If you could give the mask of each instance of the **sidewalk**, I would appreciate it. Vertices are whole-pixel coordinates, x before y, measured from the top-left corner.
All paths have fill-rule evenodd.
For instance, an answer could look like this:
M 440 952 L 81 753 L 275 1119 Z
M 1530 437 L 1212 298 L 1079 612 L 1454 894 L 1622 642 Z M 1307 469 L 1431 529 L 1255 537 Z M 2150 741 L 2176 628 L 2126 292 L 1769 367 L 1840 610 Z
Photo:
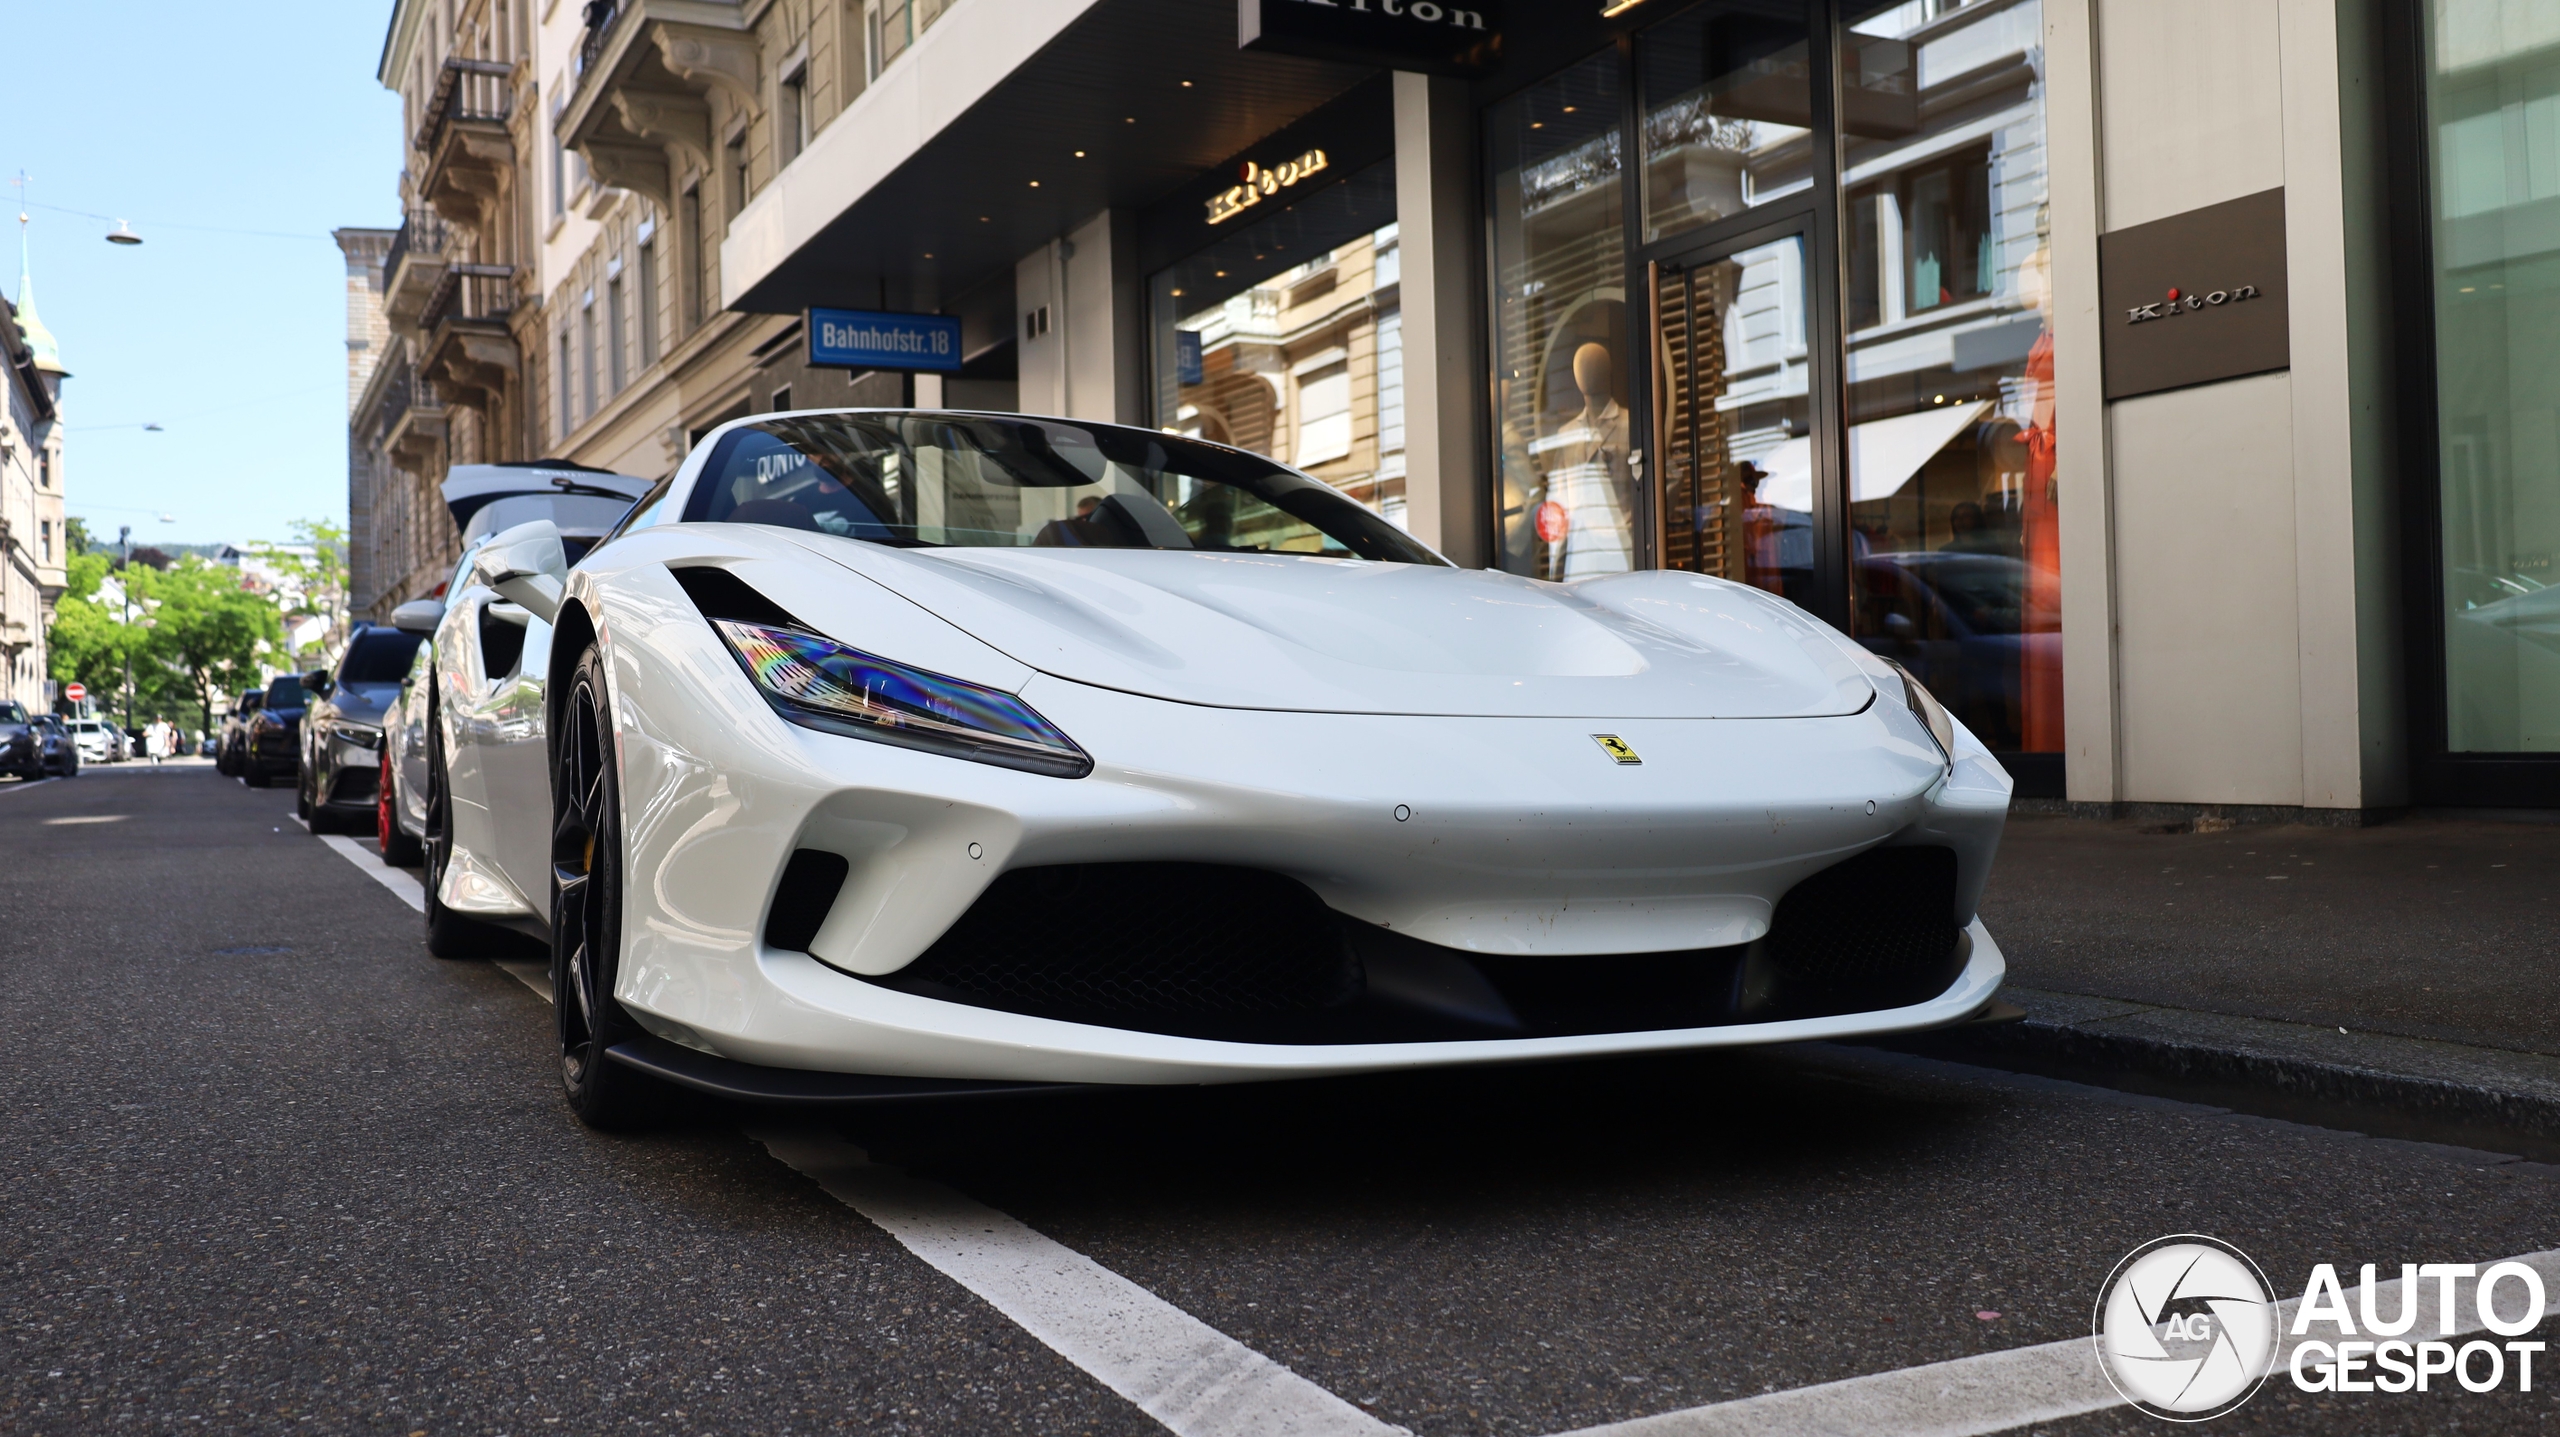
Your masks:
M 2238 826 L 2211 832 L 2170 832 L 2167 824 L 2013 815 L 1981 912 L 2011 966 L 2004 998 L 2028 1011 L 2027 1022 L 1926 1040 L 1929 1050 L 2298 1117 L 2546 1156 L 2560 1153 L 2560 857 L 2560 825 L 2417 815 L 2374 827 Z

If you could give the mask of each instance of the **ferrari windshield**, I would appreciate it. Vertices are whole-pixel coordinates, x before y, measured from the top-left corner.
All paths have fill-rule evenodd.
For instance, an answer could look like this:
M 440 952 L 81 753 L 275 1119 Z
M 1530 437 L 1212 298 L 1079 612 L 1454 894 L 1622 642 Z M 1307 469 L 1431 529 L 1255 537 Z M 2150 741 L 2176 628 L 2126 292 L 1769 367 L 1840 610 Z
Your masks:
M 688 502 L 685 520 L 777 525 L 893 544 L 1181 549 L 1320 555 L 1430 564 L 1446 563 L 1395 526 L 1328 486 L 1246 452 L 1146 430 L 1000 415 L 875 411 L 769 418 L 732 430 L 721 438 Z

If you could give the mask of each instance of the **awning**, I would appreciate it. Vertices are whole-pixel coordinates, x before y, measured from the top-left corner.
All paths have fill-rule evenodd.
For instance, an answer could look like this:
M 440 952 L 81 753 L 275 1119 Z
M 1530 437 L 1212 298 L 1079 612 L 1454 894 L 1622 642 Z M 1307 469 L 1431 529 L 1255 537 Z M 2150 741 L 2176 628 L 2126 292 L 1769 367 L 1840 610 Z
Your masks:
M 1928 460 L 1977 422 L 1991 407 L 1991 400 L 1980 400 L 1857 424 L 1850 429 L 1852 503 L 1890 498 L 1901 490 Z M 1762 502 L 1778 508 L 1810 513 L 1812 506 L 1812 455 L 1810 437 L 1798 437 L 1750 459 L 1768 474 L 1757 491 Z

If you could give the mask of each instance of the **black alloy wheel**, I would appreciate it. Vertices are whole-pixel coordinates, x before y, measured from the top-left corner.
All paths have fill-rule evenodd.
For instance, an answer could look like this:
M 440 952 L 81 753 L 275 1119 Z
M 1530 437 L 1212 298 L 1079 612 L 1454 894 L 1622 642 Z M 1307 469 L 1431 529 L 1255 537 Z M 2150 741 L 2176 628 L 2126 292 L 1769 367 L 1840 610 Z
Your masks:
M 431 694 L 427 723 L 429 742 L 428 785 L 425 820 L 426 832 L 421 845 L 425 867 L 423 911 L 426 947 L 432 956 L 457 960 L 502 956 L 523 951 L 531 941 L 505 928 L 453 912 L 438 900 L 454 847 L 447 795 L 447 765 L 435 701 Z
M 622 885 L 619 791 L 608 724 L 604 667 L 599 650 L 590 644 L 578 664 L 552 740 L 554 830 L 553 835 L 552 976 L 564 1095 L 573 1112 L 588 1126 L 608 1130 L 643 1127 L 663 1113 L 666 1095 L 651 1079 L 606 1057 L 610 1048 L 641 1033 L 613 996 L 618 968 Z

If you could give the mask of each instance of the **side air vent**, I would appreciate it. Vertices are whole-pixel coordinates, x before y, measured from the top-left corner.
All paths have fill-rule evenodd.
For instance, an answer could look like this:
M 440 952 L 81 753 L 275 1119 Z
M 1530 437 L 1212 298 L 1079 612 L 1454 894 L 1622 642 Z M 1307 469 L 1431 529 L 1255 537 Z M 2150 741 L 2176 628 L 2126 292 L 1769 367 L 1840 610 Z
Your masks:
M 784 867 L 768 918 L 765 936 L 766 945 L 776 949 L 806 952 L 830 912 L 850 869 L 848 862 L 842 855 L 803 847 L 795 851 Z
M 780 606 L 744 582 L 729 570 L 712 566 L 689 566 L 670 569 L 671 574 L 706 619 L 723 619 L 797 629 L 807 627 Z
M 1954 851 L 1941 847 L 1876 848 L 1810 876 L 1791 889 L 1777 906 L 1768 940 L 1769 959 L 1789 992 L 1789 1010 L 1837 1012 L 1885 1008 L 1923 1001 L 1947 989 L 1962 964 L 1953 906 L 1959 866 Z

